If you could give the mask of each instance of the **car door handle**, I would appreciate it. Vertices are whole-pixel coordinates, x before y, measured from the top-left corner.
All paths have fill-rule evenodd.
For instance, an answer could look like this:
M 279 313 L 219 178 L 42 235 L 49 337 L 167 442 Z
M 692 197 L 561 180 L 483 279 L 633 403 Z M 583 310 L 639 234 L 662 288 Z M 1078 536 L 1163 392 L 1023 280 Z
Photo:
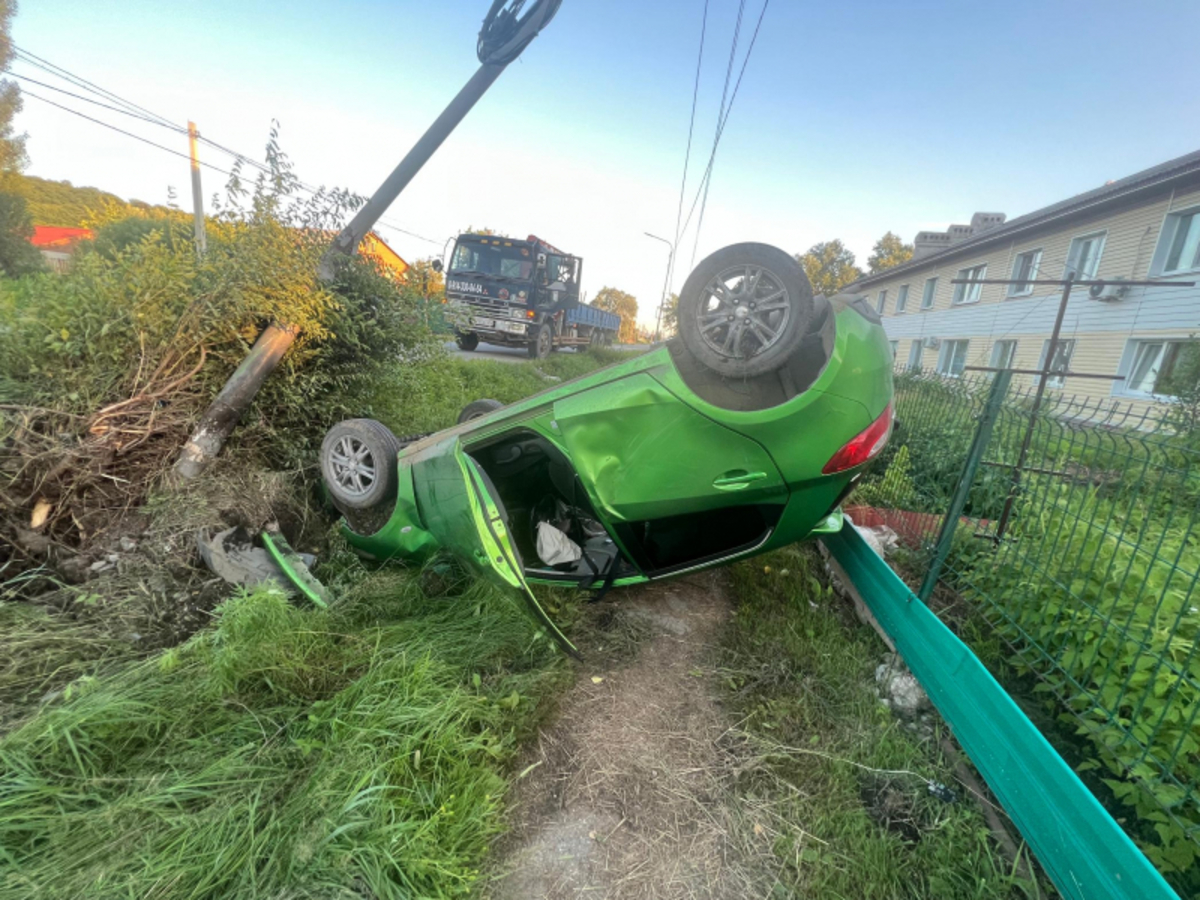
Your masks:
M 731 470 L 717 477 L 713 482 L 713 486 L 718 489 L 731 491 L 743 489 L 752 483 L 767 478 L 767 472 L 749 472 L 745 470 Z

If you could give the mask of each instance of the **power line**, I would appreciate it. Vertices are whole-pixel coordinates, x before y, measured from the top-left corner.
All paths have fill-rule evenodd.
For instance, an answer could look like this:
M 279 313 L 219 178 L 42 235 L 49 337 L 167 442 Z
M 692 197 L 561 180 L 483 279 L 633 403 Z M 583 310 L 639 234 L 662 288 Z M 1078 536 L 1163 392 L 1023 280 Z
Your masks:
M 682 214 L 694 127 L 695 116 L 697 105 L 698 91 L 706 32 L 709 0 L 704 0 L 702 27 L 693 87 L 693 93 L 685 158 L 681 183 L 674 236 L 674 241 L 671 246 L 672 252 L 669 262 L 667 280 L 669 292 L 672 284 L 676 260 L 676 249 L 679 243 Z
M 745 0 L 740 0 L 731 45 L 729 57 L 717 119 L 717 128 L 714 134 L 712 157 L 714 161 L 726 108 L 726 101 L 742 25 L 745 7 Z M 695 235 L 690 267 L 694 267 L 699 238 L 701 233 L 707 198 L 711 184 L 711 165 L 703 189 L 703 196 Z
M 64 95 L 165 128 L 176 133 L 187 133 L 185 129 L 156 114 L 118 96 L 79 76 L 25 51 L 21 51 L 18 55 L 22 60 L 99 96 L 113 99 L 124 106 L 114 106 L 17 73 L 8 71 L 13 76 Z M 37 94 L 24 90 L 22 94 L 181 158 L 191 160 L 189 155 L 133 133 Z M 201 135 L 199 139 L 205 144 L 238 160 L 265 174 L 271 174 L 271 168 L 249 156 Z M 445 242 L 424 236 L 381 218 L 378 223 L 401 234 L 441 247 Z M 323 190 L 296 179 L 295 183 L 298 188 L 314 195 L 320 194 Z M 201 162 L 201 166 L 230 177 L 235 173 L 209 163 Z
M 23 91 L 21 95 L 33 98 L 111 130 L 181 158 L 190 160 L 189 155 L 157 143 L 148 139 L 58 103 L 27 91 Z M 201 161 L 200 165 L 228 176 L 234 174 L 228 171 Z
M 718 132 L 702 182 L 701 190 L 710 179 L 718 145 L 729 118 L 751 55 L 755 46 L 758 34 L 770 0 L 764 1 L 755 29 L 731 96 Z M 702 192 L 698 190 L 687 218 L 682 228 L 685 233 Z
M 30 83 L 100 107 L 142 120 L 177 132 L 186 134 L 186 130 L 172 125 L 167 125 L 159 121 L 121 107 L 110 105 L 99 101 L 32 78 L 8 69 L 7 74 Z
M 171 120 L 127 100 L 112 92 L 102 88 L 92 82 L 14 44 L 10 44 L 18 58 L 34 66 L 64 79 L 78 87 L 85 89 L 131 110 L 154 119 L 167 126 L 178 128 Z

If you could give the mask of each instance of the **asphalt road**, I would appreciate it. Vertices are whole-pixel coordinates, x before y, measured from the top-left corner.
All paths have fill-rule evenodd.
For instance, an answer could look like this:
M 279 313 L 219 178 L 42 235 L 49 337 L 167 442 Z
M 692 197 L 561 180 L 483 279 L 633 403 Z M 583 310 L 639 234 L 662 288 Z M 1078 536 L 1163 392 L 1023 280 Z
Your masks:
M 463 359 L 486 359 L 504 362 L 518 362 L 530 359 L 526 348 L 505 347 L 481 342 L 475 351 L 468 352 L 460 350 L 454 341 L 449 341 L 444 344 L 448 352 L 455 357 Z M 614 345 L 612 349 L 628 352 L 645 352 L 651 345 Z M 575 353 L 574 349 L 565 348 L 556 352 L 563 353 Z

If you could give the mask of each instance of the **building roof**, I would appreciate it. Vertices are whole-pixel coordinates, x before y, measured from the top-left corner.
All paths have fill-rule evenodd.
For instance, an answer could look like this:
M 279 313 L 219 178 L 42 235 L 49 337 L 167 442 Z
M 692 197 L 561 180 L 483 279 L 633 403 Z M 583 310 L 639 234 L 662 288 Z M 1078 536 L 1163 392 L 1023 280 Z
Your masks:
M 1200 175 L 1200 150 L 1198 150 L 1073 196 L 1019 217 L 957 242 L 947 248 L 861 278 L 842 290 L 851 291 L 939 261 L 966 254 L 998 241 L 1012 238 L 1015 234 L 1107 204 L 1174 181 Z
M 380 265 L 384 272 L 394 278 L 402 278 L 410 267 L 408 263 L 397 253 L 375 232 L 369 232 L 361 241 L 358 248 L 360 255 L 373 260 Z
M 39 249 L 69 249 L 80 240 L 92 239 L 93 235 L 92 230 L 85 228 L 74 228 L 53 226 L 35 225 L 31 242 L 33 246 Z

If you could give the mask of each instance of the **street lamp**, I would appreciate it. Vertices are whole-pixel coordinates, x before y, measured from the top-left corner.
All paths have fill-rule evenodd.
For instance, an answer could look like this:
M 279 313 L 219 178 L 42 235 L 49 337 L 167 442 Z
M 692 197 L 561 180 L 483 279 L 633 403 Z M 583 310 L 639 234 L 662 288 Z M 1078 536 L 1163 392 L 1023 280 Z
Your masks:
M 661 319 L 668 293 L 671 272 L 675 250 L 674 245 L 669 241 L 663 238 L 648 232 L 643 232 L 646 236 L 666 244 L 670 250 L 668 258 L 667 272 L 664 284 L 663 294 L 657 312 L 655 333 L 654 337 L 656 344 L 660 339 Z

